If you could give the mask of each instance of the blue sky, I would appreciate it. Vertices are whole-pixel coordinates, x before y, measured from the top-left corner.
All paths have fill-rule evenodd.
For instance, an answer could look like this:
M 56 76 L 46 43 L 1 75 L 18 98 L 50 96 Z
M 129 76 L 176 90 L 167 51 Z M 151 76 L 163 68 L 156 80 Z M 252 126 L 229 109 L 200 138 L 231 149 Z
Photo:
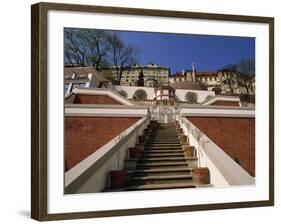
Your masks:
M 141 51 L 139 58 L 139 64 L 155 63 L 161 65 L 170 67 L 172 74 L 183 69 L 191 69 L 191 63 L 195 63 L 196 70 L 201 71 L 211 71 L 216 70 L 226 65 L 236 63 L 243 58 L 255 58 L 255 39 L 248 37 L 213 36 L 205 35 L 174 34 L 166 33 L 131 32 L 130 32 L 118 32 L 123 41 L 127 44 L 131 44 L 137 46 Z

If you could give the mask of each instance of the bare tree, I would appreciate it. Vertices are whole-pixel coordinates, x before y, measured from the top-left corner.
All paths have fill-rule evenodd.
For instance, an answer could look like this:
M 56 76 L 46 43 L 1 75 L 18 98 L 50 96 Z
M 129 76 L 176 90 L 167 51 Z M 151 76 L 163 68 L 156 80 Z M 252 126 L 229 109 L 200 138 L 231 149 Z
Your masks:
M 229 90 L 232 93 L 230 94 L 234 94 L 234 89 L 235 91 L 238 87 L 237 82 L 238 81 L 237 78 L 236 74 L 234 74 L 234 72 L 227 70 L 226 70 L 222 72 L 222 77 L 220 77 L 220 83 L 223 85 L 227 86 Z
M 249 93 L 250 95 L 250 91 L 253 87 L 253 77 L 255 73 L 255 59 L 253 58 L 247 58 L 245 59 L 241 59 L 238 63 L 225 66 L 224 69 L 226 71 L 227 77 L 226 77 L 222 80 L 222 84 L 224 84 L 228 86 L 231 92 L 232 94 L 234 90 L 235 89 L 241 87 L 245 88 L 248 95 Z M 236 73 L 236 75 L 233 74 Z
M 87 46 L 84 45 L 78 37 L 78 35 L 79 31 L 72 29 L 65 29 L 65 38 L 64 36 L 65 46 L 64 50 L 65 52 L 65 61 L 73 66 L 75 65 L 78 66 L 85 66 L 86 64 L 85 59 L 86 61 Z
M 139 50 L 135 47 L 130 45 L 126 45 L 119 36 L 117 32 L 111 32 L 100 30 L 80 29 L 66 28 L 64 37 L 65 43 L 65 63 L 74 66 L 92 66 L 98 70 L 102 67 L 106 67 L 109 65 L 114 65 L 116 72 L 116 84 L 120 84 L 120 83 L 124 69 L 128 67 L 129 68 L 137 62 L 137 55 L 139 54 Z
M 131 46 L 127 46 L 124 44 L 116 33 L 112 33 L 108 38 L 109 46 L 109 60 L 114 66 L 116 70 L 117 80 L 117 81 L 119 85 L 121 80 L 124 69 L 124 68 L 129 67 L 130 67 L 137 62 L 137 57 L 138 51 L 136 47 Z
M 240 87 L 244 87 L 245 88 L 248 95 L 250 94 L 250 90 L 252 89 L 253 85 L 253 81 L 252 77 L 250 77 L 246 75 L 241 75 L 238 80 L 238 84 Z
M 245 75 L 252 76 L 254 76 L 255 72 L 255 59 L 253 58 L 243 58 L 245 59 L 241 59 L 240 62 L 239 62 L 234 66 L 236 66 L 235 70 Z
M 247 58 L 249 59 L 242 59 L 237 65 L 237 71 L 239 71 L 241 73 L 238 81 L 238 85 L 245 88 L 247 92 L 247 94 L 250 94 L 250 89 L 252 89 L 253 85 L 253 80 L 252 76 L 254 75 L 255 71 L 255 60 L 251 58 Z
M 100 66 L 103 65 L 107 64 L 106 59 L 106 55 L 109 48 L 109 45 L 107 40 L 108 34 L 106 31 L 100 30 L 81 30 L 77 35 L 79 39 L 83 42 L 83 45 L 87 47 L 87 57 L 86 55 L 87 64 L 99 70 Z

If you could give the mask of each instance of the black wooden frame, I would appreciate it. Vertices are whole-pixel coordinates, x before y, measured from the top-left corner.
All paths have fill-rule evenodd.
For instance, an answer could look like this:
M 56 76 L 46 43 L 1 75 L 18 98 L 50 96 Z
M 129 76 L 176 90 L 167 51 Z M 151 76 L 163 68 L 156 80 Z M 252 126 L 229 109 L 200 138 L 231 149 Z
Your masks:
M 31 26 L 32 30 L 31 35 L 32 42 L 31 47 L 31 78 L 32 76 L 31 85 L 31 107 L 32 115 L 31 127 L 32 141 L 31 153 L 32 157 L 31 172 L 32 177 L 31 180 L 31 218 L 41 221 L 49 220 L 70 219 L 131 215 L 163 213 L 221 209 L 249 207 L 274 206 L 274 18 L 265 17 L 230 15 L 190 12 L 127 8 L 80 5 L 49 3 L 39 3 L 31 6 Z M 155 16 L 175 18 L 189 18 L 213 20 L 235 21 L 261 23 L 269 24 L 269 72 L 270 76 L 269 87 L 270 104 L 269 111 L 270 115 L 269 122 L 269 137 L 270 141 L 269 148 L 269 200 L 244 202 L 226 203 L 197 205 L 175 206 L 167 207 L 101 211 L 96 211 L 69 213 L 53 214 L 48 214 L 47 209 L 47 111 L 47 16 L 48 10 L 54 10 L 107 13 L 114 14 L 123 14 L 147 16 Z

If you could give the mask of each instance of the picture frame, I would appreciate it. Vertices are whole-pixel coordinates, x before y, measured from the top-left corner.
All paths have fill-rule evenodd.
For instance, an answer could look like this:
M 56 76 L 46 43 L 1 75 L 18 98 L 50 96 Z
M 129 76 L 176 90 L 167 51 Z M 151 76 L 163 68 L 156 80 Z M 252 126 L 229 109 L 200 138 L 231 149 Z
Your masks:
M 39 3 L 31 6 L 31 38 L 32 42 L 31 47 L 31 115 L 32 119 L 31 124 L 31 133 L 32 137 L 31 146 L 31 187 L 31 218 L 41 221 L 68 219 L 74 219 L 117 216 L 166 213 L 210 210 L 236 208 L 240 208 L 270 206 L 274 206 L 274 18 L 270 17 L 249 16 L 218 14 L 198 12 L 169 11 L 165 10 L 111 7 L 84 5 L 63 4 L 51 3 Z M 148 206 L 137 208 L 98 210 L 76 211 L 49 213 L 49 195 L 48 188 L 50 177 L 48 174 L 52 161 L 49 161 L 50 157 L 48 152 L 50 145 L 48 127 L 50 121 L 48 115 L 50 111 L 49 107 L 51 103 L 48 97 L 52 87 L 52 92 L 56 87 L 50 86 L 50 81 L 48 75 L 50 70 L 48 62 L 50 58 L 48 54 L 49 41 L 48 30 L 51 25 L 48 17 L 50 11 L 73 13 L 85 13 L 88 15 L 92 13 L 100 13 L 106 16 L 114 15 L 133 16 L 143 18 L 151 17 L 154 18 L 163 18 L 167 20 L 178 19 L 185 19 L 211 21 L 221 21 L 231 23 L 235 22 L 266 25 L 268 30 L 268 59 L 269 63 L 268 70 L 268 108 L 268 132 L 267 134 L 269 142 L 267 151 L 268 155 L 268 160 L 267 199 L 261 200 L 250 200 L 235 202 L 201 203 L 189 205 L 165 206 Z M 56 150 L 64 150 L 59 148 Z

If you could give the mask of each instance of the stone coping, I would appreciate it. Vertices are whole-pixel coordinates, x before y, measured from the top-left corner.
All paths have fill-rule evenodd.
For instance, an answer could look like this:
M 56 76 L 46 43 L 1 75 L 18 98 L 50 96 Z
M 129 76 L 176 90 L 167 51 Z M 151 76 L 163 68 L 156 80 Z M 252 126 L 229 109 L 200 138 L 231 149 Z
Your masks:
M 232 110 L 236 110 L 240 111 L 239 110 L 243 111 L 244 110 L 255 111 L 255 108 L 251 107 L 242 107 L 230 106 L 226 106 L 210 105 L 193 104 L 191 105 L 182 105 L 180 106 L 180 110 L 185 109 L 194 109 L 192 108 L 199 109 L 217 109 Z
M 97 108 L 112 109 L 116 108 L 121 109 L 148 109 L 149 107 L 150 106 L 140 105 L 119 105 L 101 104 L 65 104 L 65 108 Z
M 180 108 L 180 116 L 183 117 L 234 117 L 240 117 L 255 118 L 255 109 L 253 108 L 243 107 L 223 106 L 185 106 Z

